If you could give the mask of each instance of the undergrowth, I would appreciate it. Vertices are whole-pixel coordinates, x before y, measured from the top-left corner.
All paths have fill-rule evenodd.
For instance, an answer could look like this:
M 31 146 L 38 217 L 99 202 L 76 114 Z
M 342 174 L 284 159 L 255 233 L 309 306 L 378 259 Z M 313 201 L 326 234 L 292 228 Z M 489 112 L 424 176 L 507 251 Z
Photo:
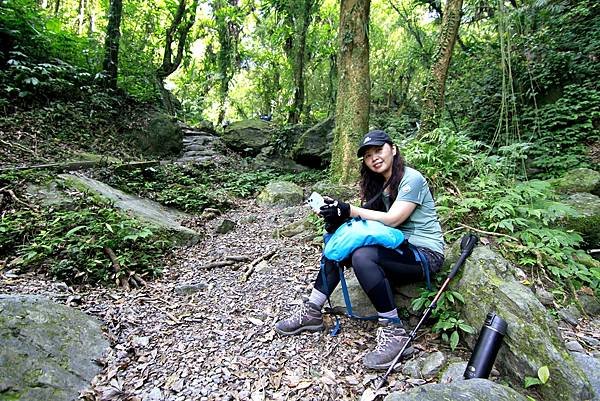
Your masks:
M 18 269 L 22 271 L 37 270 L 69 283 L 110 283 L 122 274 L 137 273 L 140 277 L 153 278 L 162 271 L 162 258 L 172 245 L 171 234 L 140 222 L 115 209 L 110 203 L 103 202 L 87 193 L 64 187 L 59 182 L 57 189 L 68 192 L 68 201 L 49 205 L 34 202 L 20 190 L 26 182 L 48 183 L 49 177 L 24 173 L 0 175 L 0 187 L 11 189 L 19 201 L 3 198 L 2 213 L 0 220 L 0 258 L 5 260 L 9 268 Z M 113 250 L 121 269 L 116 273 L 113 263 L 107 255 L 107 249 Z
M 257 170 L 252 167 L 243 167 L 235 162 L 228 162 L 224 164 L 170 164 L 129 171 L 107 170 L 99 175 L 102 180 L 124 191 L 154 200 L 164 205 L 192 213 L 202 212 L 207 207 L 225 210 L 235 206 L 238 198 L 247 198 L 253 196 L 270 181 L 276 179 L 288 180 L 300 184 L 317 181 L 325 175 L 322 171 L 309 171 L 297 173 L 285 173 L 271 169 Z

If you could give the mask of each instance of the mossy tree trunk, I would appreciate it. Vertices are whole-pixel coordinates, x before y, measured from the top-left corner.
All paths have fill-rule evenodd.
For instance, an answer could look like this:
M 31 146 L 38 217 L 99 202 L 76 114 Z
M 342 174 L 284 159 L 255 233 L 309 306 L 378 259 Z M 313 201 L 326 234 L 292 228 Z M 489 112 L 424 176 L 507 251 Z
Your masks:
M 418 135 L 422 135 L 433 130 L 438 127 L 443 113 L 444 108 L 445 86 L 454 46 L 456 42 L 462 14 L 461 12 L 463 0 L 447 0 L 445 12 L 443 16 L 438 48 L 433 58 L 429 79 L 425 87 L 421 115 L 421 126 Z
M 293 60 L 292 65 L 294 80 L 294 99 L 288 117 L 288 123 L 293 124 L 298 123 L 304 110 L 305 90 L 305 83 L 304 74 L 306 58 L 306 40 L 309 28 L 315 8 L 315 0 L 304 0 L 296 2 L 295 9 L 290 13 L 295 14 L 291 16 L 294 29 L 292 55 Z
M 117 88 L 118 61 L 119 50 L 121 15 L 122 17 L 122 0 L 110 0 L 108 20 L 107 31 L 105 42 L 105 54 L 103 62 L 103 70 L 106 77 L 106 83 L 108 87 Z
M 336 101 L 336 128 L 334 132 L 334 140 L 332 152 L 331 168 L 333 180 L 342 183 L 352 183 L 358 178 L 359 166 L 357 162 L 356 152 L 360 138 L 367 132 L 368 126 L 370 99 L 369 53 L 368 30 L 370 7 L 370 0 L 342 0 L 340 11 L 338 70 L 338 89 Z
M 162 62 L 160 66 L 156 71 L 156 82 L 161 98 L 164 107 L 168 114 L 175 115 L 176 113 L 173 96 L 164 86 L 164 80 L 170 75 L 177 70 L 181 63 L 183 58 L 187 37 L 196 19 L 196 12 L 198 5 L 198 0 L 193 0 L 189 8 L 186 9 L 186 0 L 179 0 L 178 7 L 172 22 L 166 32 L 165 41 L 165 45 Z M 173 54 L 173 46 L 175 42 L 177 48 Z
M 238 50 L 239 38 L 242 28 L 236 20 L 232 16 L 240 12 L 238 2 L 238 0 L 215 0 L 212 4 L 219 44 L 219 48 L 216 59 L 217 63 L 217 67 L 221 77 L 219 84 L 219 110 L 216 124 L 221 125 L 225 117 L 227 95 L 229 90 L 229 85 L 240 62 Z

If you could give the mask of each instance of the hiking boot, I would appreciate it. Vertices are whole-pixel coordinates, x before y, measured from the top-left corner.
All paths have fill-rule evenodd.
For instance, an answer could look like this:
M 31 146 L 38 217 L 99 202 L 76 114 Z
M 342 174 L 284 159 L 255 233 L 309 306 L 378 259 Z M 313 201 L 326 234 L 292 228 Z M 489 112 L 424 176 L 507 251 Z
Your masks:
M 363 363 L 366 368 L 377 370 L 387 370 L 404 345 L 411 340 L 402 325 L 390 324 L 383 327 L 379 327 L 377 331 L 377 344 L 374 350 L 370 352 L 363 357 Z M 410 343 L 403 352 L 402 357 L 408 356 L 414 353 L 414 349 Z
M 302 304 L 294 313 L 291 317 L 280 321 L 275 324 L 275 330 L 282 335 L 292 335 L 297 334 L 303 331 L 312 331 L 310 332 L 320 331 L 324 329 L 322 313 L 318 307 L 312 303 L 307 301 Z

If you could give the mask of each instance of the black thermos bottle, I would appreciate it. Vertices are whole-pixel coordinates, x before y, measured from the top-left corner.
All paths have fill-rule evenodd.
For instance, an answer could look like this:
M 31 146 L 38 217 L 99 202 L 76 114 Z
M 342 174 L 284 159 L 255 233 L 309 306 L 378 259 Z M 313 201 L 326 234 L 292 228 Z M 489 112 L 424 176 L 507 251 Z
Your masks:
M 498 352 L 507 329 L 507 322 L 492 312 L 487 315 L 485 322 L 482 328 L 478 339 L 464 374 L 464 379 L 479 378 L 488 378 L 491 371 Z

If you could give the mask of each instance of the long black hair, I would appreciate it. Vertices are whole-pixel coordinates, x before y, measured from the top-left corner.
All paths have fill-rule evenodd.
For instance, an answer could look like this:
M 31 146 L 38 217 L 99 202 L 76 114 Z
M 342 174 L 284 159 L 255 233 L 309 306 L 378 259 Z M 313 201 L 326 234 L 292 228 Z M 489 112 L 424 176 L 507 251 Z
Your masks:
M 389 145 L 396 148 L 396 154 L 393 158 L 392 163 L 392 173 L 389 180 L 385 181 L 383 175 L 374 172 L 368 168 L 363 161 L 360 172 L 361 177 L 360 185 L 361 205 L 365 208 L 382 211 L 386 211 L 382 196 L 384 189 L 389 188 L 389 194 L 392 201 L 397 197 L 398 189 L 400 183 L 403 177 L 405 169 L 405 162 L 398 149 L 393 143 Z

